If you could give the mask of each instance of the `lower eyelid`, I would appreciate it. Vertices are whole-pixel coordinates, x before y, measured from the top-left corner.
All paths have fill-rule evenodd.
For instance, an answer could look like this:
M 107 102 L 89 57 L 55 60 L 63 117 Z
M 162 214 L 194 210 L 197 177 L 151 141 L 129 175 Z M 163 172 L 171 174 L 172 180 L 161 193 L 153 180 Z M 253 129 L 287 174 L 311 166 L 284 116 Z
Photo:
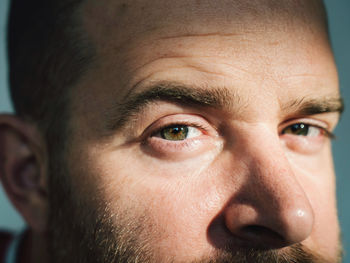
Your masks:
M 324 133 L 322 129 L 319 130 L 321 134 L 314 136 L 305 136 L 289 134 L 282 134 L 281 138 L 283 142 L 284 145 L 291 151 L 296 153 L 309 155 L 318 153 L 322 149 L 324 145 L 325 146 L 328 139 L 327 135 L 323 135 L 322 133 Z
M 212 137 L 208 136 L 200 136 L 188 139 L 180 141 L 170 141 L 166 140 L 156 137 L 150 137 L 143 143 L 142 147 L 144 151 L 150 155 L 158 158 L 163 159 L 181 160 L 198 156 L 202 154 L 208 150 L 216 146 Z

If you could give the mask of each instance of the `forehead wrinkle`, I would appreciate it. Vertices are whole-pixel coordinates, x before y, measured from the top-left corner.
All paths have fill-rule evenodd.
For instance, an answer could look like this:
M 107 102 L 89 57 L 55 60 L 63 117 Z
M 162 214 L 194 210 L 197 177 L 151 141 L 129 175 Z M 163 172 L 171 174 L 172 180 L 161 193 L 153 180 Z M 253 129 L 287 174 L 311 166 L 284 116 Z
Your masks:
M 169 35 L 157 38 L 160 40 L 163 40 L 187 38 L 208 37 L 218 37 L 216 36 L 225 37 L 241 36 L 244 34 L 242 33 L 233 33 L 235 32 L 230 33 L 226 32 L 228 33 L 217 31 L 213 32 L 203 33 L 194 34 L 196 33 L 186 33 L 178 35 Z M 249 33 L 248 31 L 247 33 Z
M 299 28 L 308 28 L 323 21 L 320 1 L 311 1 L 290 0 L 280 1 L 273 0 L 255 1 L 240 1 L 224 0 L 212 2 L 212 1 L 163 1 L 150 4 L 145 1 L 111 1 L 105 0 L 103 5 L 95 0 L 89 0 L 85 6 L 83 19 L 90 33 L 97 42 L 107 38 L 117 38 L 119 42 L 127 43 L 136 38 L 147 35 L 151 35 L 157 32 L 161 35 L 188 34 L 212 34 L 215 32 L 219 32 L 223 34 L 240 32 L 245 33 L 250 29 L 263 31 L 276 30 L 276 26 L 297 24 Z M 99 32 L 97 36 L 94 33 Z M 89 30 L 91 26 L 93 30 Z

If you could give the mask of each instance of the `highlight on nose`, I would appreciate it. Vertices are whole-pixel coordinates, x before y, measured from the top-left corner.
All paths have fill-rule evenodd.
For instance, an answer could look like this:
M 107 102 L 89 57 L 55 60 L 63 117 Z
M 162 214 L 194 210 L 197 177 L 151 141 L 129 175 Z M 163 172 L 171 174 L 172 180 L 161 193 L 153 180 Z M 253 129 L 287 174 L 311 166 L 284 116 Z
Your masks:
M 305 207 L 292 210 L 286 215 L 290 217 L 286 220 L 285 228 L 281 228 L 281 233 L 284 237 L 285 241 L 288 245 L 300 242 L 304 240 L 311 234 L 313 227 L 314 222 L 314 218 L 313 211 L 307 199 L 307 203 Z
M 225 211 L 225 223 L 228 230 L 232 233 L 233 237 L 239 239 L 241 245 L 245 247 L 267 249 L 275 249 L 280 248 L 301 242 L 309 237 L 313 228 L 314 218 L 312 209 L 307 199 L 304 203 L 298 200 L 293 206 L 277 207 L 274 201 L 265 204 L 265 207 L 256 208 L 244 205 L 236 208 L 234 204 Z

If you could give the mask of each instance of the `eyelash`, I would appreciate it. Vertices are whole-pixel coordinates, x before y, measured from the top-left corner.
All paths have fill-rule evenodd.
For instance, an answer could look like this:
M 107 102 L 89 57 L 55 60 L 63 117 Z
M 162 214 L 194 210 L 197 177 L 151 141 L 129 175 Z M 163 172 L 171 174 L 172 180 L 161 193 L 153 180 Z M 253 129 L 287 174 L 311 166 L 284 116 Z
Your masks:
M 300 122 L 292 123 L 286 126 L 282 129 L 281 133 L 283 136 L 283 131 L 284 131 L 288 128 L 293 126 L 294 125 L 299 125 L 303 124 L 309 127 L 309 128 L 313 127 L 319 129 L 321 131 L 322 135 L 326 137 L 327 138 L 331 139 L 335 139 L 336 138 L 335 134 L 330 131 L 326 128 L 321 126 L 314 123 L 302 122 L 302 121 Z M 307 137 L 306 135 L 305 137 Z
M 148 127 L 141 136 L 142 148 L 151 155 L 161 158 L 170 158 L 180 160 L 200 155 L 202 153 L 219 146 L 225 141 L 216 137 L 221 137 L 218 128 L 199 117 L 196 121 L 198 117 L 178 116 L 171 116 L 170 119 L 166 118 L 159 121 Z M 318 151 L 326 139 L 331 139 L 335 138 L 334 134 L 328 128 L 324 127 L 323 122 L 311 119 L 299 119 L 294 122 L 291 120 L 284 123 L 278 131 L 279 136 L 287 136 L 282 139 L 291 150 L 303 153 L 313 153 Z M 182 135 L 176 139 L 176 135 L 179 130 L 184 131 L 181 129 L 169 129 L 175 127 L 186 126 L 189 128 L 199 129 L 199 133 L 194 136 L 190 136 L 186 128 L 186 136 Z M 301 125 L 304 124 L 304 127 L 291 127 L 294 125 Z M 164 137 L 164 131 L 168 135 Z M 305 144 L 305 138 L 309 143 Z
M 160 134 L 162 130 L 168 128 L 176 126 L 187 126 L 199 129 L 205 134 L 207 134 L 208 130 L 208 127 L 205 127 L 205 126 L 198 123 L 188 122 L 173 122 L 175 123 L 171 123 L 165 124 L 157 128 L 156 131 L 152 132 L 150 136 L 150 137 L 154 137 L 158 134 Z
M 327 138 L 334 139 L 336 138 L 335 134 L 330 131 L 326 128 L 320 126 L 314 125 L 312 126 L 320 129 L 321 129 L 321 130 Z
M 205 126 L 197 123 L 183 122 L 175 122 L 173 123 L 165 124 L 159 127 L 155 131 L 151 133 L 150 137 L 155 137 L 156 135 L 161 133 L 161 131 L 167 128 L 179 126 L 186 126 L 195 128 L 200 129 L 202 133 L 206 134 L 209 128 Z M 282 132 L 288 128 L 294 125 L 299 125 L 303 124 L 309 127 L 309 128 L 313 127 L 321 130 L 322 134 L 326 137 L 331 139 L 335 139 L 336 138 L 335 134 L 330 131 L 326 128 L 319 125 L 309 123 L 305 122 L 295 122 L 297 123 L 292 123 L 282 129 Z

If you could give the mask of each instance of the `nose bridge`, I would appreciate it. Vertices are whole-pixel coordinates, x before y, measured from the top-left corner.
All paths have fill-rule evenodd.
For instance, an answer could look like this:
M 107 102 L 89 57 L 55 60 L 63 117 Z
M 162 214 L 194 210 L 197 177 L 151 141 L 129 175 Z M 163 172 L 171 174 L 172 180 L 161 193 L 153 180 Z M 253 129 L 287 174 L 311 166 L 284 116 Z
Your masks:
M 266 217 L 266 213 L 272 215 L 277 220 L 269 220 L 269 222 L 279 226 L 280 232 L 288 231 L 288 228 L 291 227 L 289 220 L 299 220 L 299 217 L 311 216 L 313 212 L 308 198 L 292 169 L 288 160 L 283 153 L 275 151 L 273 153 L 264 151 L 264 153 L 255 153 L 256 156 L 252 157 L 249 164 L 250 170 L 245 184 L 242 188 L 241 194 L 246 195 L 242 200 L 248 200 L 257 211 L 260 217 Z
M 246 164 L 247 170 L 241 187 L 233 199 L 232 203 L 228 209 L 226 221 L 229 229 L 241 237 L 246 238 L 251 241 L 257 241 L 264 245 L 269 244 L 273 247 L 277 247 L 291 244 L 299 242 L 305 239 L 310 235 L 313 225 L 313 212 L 308 198 L 294 173 L 289 161 L 286 157 L 278 136 L 271 136 L 267 138 L 262 135 L 260 139 L 256 137 L 241 144 L 239 148 L 242 147 L 240 153 Z
M 256 193 L 256 198 L 253 199 L 257 202 L 268 202 L 269 205 L 275 209 L 280 209 L 287 206 L 292 206 L 294 202 L 303 201 L 308 202 L 308 199 L 293 170 L 289 161 L 286 157 L 282 149 L 277 144 L 262 142 L 260 144 L 254 146 L 255 149 L 248 150 L 247 154 L 248 156 L 248 163 L 249 171 L 246 182 L 245 187 Z M 257 198 L 261 196 L 265 198 Z
M 245 163 L 248 168 L 248 173 L 246 176 L 246 180 L 245 187 L 251 190 L 257 189 L 256 196 L 264 195 L 270 199 L 277 208 L 290 204 L 300 199 L 302 200 L 309 201 L 303 189 L 298 180 L 297 176 L 294 172 L 291 164 L 285 153 L 284 149 L 277 134 L 272 133 L 264 126 L 257 129 L 246 137 L 249 138 L 242 142 L 238 148 Z M 266 197 L 260 201 L 266 201 Z

